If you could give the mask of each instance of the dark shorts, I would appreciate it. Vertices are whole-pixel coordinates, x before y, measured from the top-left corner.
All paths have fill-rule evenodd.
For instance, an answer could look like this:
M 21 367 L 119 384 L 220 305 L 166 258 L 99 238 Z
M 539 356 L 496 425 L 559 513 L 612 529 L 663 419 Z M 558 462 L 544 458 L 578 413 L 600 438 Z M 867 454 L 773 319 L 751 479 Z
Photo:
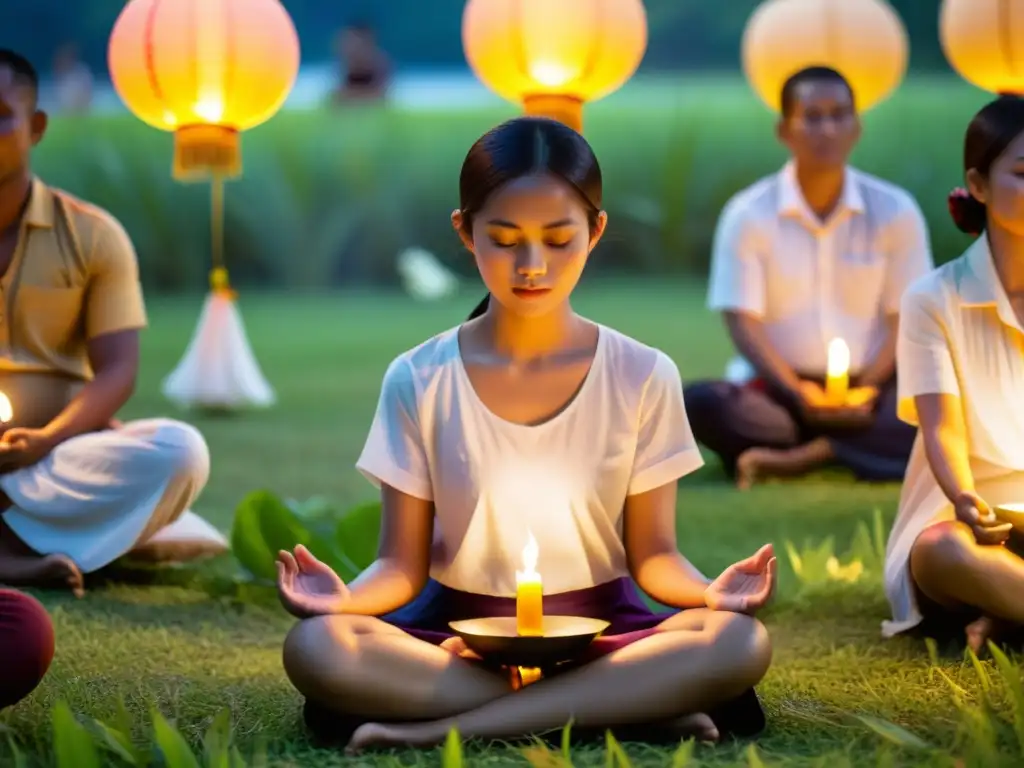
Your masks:
M 592 588 L 544 596 L 545 615 L 572 615 L 609 621 L 610 626 L 592 645 L 580 663 L 590 661 L 653 634 L 659 624 L 674 615 L 675 611 L 655 612 L 642 601 L 631 579 L 618 579 Z M 449 627 L 448 622 L 482 617 L 515 616 L 515 599 L 481 595 L 454 590 L 431 580 L 418 598 L 405 608 L 381 618 L 421 640 L 437 645 L 454 636 Z M 765 717 L 755 691 L 751 689 L 736 700 L 723 704 L 709 714 L 722 736 L 752 737 L 765 728 Z M 332 743 L 344 742 L 365 719 L 339 715 L 308 701 L 304 710 L 307 725 L 318 740 Z M 663 729 L 639 726 L 612 730 L 622 740 L 657 742 L 666 739 Z M 576 733 L 577 742 L 605 736 L 603 729 L 599 734 Z

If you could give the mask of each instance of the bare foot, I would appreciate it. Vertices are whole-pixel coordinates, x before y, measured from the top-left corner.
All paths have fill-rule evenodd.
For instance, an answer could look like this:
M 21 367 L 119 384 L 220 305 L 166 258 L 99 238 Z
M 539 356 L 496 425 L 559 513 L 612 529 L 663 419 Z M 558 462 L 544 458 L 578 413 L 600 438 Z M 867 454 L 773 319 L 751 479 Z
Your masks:
M 774 463 L 778 462 L 777 451 L 765 448 L 752 448 L 743 452 L 738 458 L 736 464 L 736 487 L 741 490 L 748 490 L 763 478 L 766 473 L 765 470 Z
M 976 655 L 981 653 L 986 647 L 989 640 L 994 638 L 997 632 L 999 625 L 997 621 L 987 616 L 983 616 L 970 624 L 965 629 L 967 647 L 971 649 Z
M 0 560 L 0 582 L 14 586 L 26 586 L 50 588 L 67 588 L 77 597 L 84 596 L 84 578 L 76 564 L 67 556 L 59 554 L 19 557 Z
M 667 726 L 671 733 L 680 739 L 687 739 L 692 737 L 702 742 L 719 742 L 720 734 L 712 719 L 705 713 L 695 713 L 668 722 Z
M 443 743 L 444 737 L 439 738 L 436 734 L 420 725 L 412 725 L 367 723 L 356 729 L 351 738 L 345 750 L 347 754 L 355 754 L 374 747 L 384 748 L 389 747 L 427 747 Z

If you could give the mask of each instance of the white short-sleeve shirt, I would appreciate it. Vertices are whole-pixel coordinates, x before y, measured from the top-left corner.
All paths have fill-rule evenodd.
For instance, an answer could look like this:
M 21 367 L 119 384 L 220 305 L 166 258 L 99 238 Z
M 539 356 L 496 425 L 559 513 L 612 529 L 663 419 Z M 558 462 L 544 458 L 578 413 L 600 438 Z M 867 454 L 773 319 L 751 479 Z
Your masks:
M 435 512 L 431 576 L 448 587 L 486 595 L 515 596 L 515 572 L 523 568 L 522 553 L 532 533 L 539 546 L 538 571 L 546 594 L 589 588 L 629 574 L 621 530 L 625 498 L 677 480 L 704 464 L 685 412 L 680 375 L 674 362 L 665 354 L 602 325 L 591 371 L 569 407 L 539 426 L 523 426 L 500 419 L 483 404 L 473 388 L 460 356 L 457 327 L 398 357 L 387 370 L 374 422 L 357 468 L 375 484 L 385 483 L 407 494 L 434 502 Z
M 779 171 L 735 195 L 722 210 L 714 238 L 708 304 L 715 311 L 744 311 L 760 318 L 775 349 L 798 374 L 823 377 L 827 369 L 827 350 L 830 339 L 840 336 L 849 344 L 854 375 L 876 355 L 885 339 L 885 317 L 898 311 L 903 291 L 933 267 L 927 227 L 919 207 L 910 194 L 890 183 L 848 167 L 841 199 L 836 211 L 824 223 L 814 215 L 801 193 L 792 162 Z M 738 378 L 750 377 L 754 372 L 739 359 L 732 364 Z
M 970 466 L 978 493 L 990 504 L 1024 501 L 1024 333 L 995 270 L 987 238 L 982 236 L 958 259 L 948 263 L 915 282 L 903 296 L 897 352 L 899 417 L 917 427 L 916 397 L 931 394 L 947 394 L 959 397 L 966 426 Z M 884 634 L 894 634 L 917 624 L 921 618 L 909 571 L 909 557 L 914 541 L 927 526 L 942 519 L 954 519 L 953 510 L 933 475 L 919 437 L 912 452 L 902 490 L 898 514 L 888 544 L 886 563 L 886 590 L 893 608 L 893 621 L 884 624 Z

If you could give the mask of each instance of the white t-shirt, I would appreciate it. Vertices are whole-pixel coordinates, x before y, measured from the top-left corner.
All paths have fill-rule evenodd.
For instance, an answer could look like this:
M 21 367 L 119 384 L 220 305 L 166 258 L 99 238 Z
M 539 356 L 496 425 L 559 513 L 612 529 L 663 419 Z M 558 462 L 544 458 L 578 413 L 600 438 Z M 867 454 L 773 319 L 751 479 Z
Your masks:
M 357 468 L 376 485 L 383 482 L 407 494 L 432 501 L 436 510 L 430 576 L 451 588 L 487 595 L 515 596 L 517 570 L 523 570 L 522 554 L 531 533 L 540 547 L 538 564 L 545 595 L 591 587 L 629 574 L 621 531 L 625 498 L 677 480 L 704 464 L 686 416 L 679 370 L 666 354 L 601 325 L 595 358 L 583 386 L 566 409 L 540 426 L 522 426 L 500 419 L 483 404 L 473 388 L 459 352 L 458 328 L 443 333 L 395 359 L 386 372 L 375 418 Z
M 851 373 L 855 374 L 876 355 L 886 336 L 885 317 L 898 311 L 903 290 L 933 267 L 926 222 L 913 196 L 892 184 L 847 167 L 841 201 L 827 221 L 821 222 L 807 205 L 796 179 L 795 167 L 791 164 L 734 196 L 721 212 L 714 239 L 708 300 L 709 308 L 718 311 L 743 311 L 759 317 L 774 348 L 797 373 L 809 376 L 826 374 L 828 342 L 836 336 L 844 339 L 851 350 Z M 754 374 L 744 360 L 733 360 L 734 378 L 745 379 Z

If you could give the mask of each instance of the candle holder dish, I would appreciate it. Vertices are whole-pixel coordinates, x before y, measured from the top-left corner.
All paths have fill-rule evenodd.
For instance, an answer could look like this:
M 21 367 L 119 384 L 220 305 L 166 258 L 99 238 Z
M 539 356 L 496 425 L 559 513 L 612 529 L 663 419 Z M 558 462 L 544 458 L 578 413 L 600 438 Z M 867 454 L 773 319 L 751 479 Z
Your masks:
M 995 516 L 1002 522 L 1011 524 L 1016 531 L 1020 532 L 1024 532 L 1024 503 L 1007 503 L 1009 504 L 996 505 L 993 509 Z
M 518 635 L 516 617 L 491 617 L 449 622 L 449 626 L 465 643 L 467 647 L 486 661 L 509 667 L 546 668 L 575 659 L 586 650 L 588 646 L 608 628 L 610 622 L 583 617 L 551 615 L 543 617 L 543 635 L 536 636 Z

